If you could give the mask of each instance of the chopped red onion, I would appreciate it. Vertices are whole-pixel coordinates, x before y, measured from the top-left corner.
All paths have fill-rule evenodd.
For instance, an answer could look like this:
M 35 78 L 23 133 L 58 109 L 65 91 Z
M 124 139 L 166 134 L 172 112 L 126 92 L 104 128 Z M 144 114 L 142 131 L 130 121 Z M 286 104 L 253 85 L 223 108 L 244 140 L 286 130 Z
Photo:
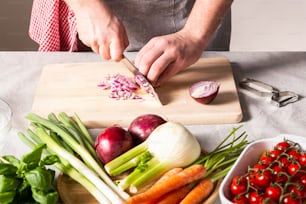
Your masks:
M 135 93 L 135 92 L 138 88 L 137 84 L 136 84 L 131 80 L 127 77 L 120 74 L 118 74 L 111 76 L 109 75 L 105 77 L 105 81 L 104 81 L 97 85 L 102 88 L 104 90 L 110 90 L 110 94 L 109 97 L 114 99 L 121 100 L 119 99 L 124 100 L 133 99 L 142 100 L 143 98 Z

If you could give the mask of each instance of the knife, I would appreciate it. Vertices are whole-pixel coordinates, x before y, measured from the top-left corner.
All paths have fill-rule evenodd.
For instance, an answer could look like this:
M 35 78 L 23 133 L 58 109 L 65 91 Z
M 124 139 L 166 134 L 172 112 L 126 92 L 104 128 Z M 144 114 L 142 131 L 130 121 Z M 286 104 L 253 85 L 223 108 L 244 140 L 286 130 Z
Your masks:
M 140 86 L 142 90 L 143 90 L 151 96 L 161 105 L 163 105 L 160 100 L 158 95 L 154 89 L 154 88 L 150 82 L 148 80 L 129 59 L 125 56 L 124 55 L 121 61 L 129 70 L 130 71 L 133 73 L 135 82 Z

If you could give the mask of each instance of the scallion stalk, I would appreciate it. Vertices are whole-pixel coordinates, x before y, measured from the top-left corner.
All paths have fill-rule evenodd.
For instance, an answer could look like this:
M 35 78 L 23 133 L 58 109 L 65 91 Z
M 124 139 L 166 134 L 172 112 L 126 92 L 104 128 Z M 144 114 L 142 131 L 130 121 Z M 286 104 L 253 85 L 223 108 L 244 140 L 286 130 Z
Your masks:
M 54 164 L 57 169 L 58 169 L 65 174 L 69 176 L 74 180 L 79 183 L 93 195 L 98 202 L 102 203 L 106 203 L 110 202 L 108 200 L 102 192 L 91 182 L 82 174 L 70 165 L 70 163 L 66 160 L 63 157 L 59 156 L 61 163 L 58 162 Z M 27 145 L 32 149 L 36 147 L 36 144 L 24 135 L 23 133 L 19 132 L 18 134 L 20 139 Z M 48 154 L 54 154 L 54 153 L 47 145 L 47 150 Z M 41 144 L 42 142 L 41 140 L 35 141 L 37 144 Z M 39 137 L 32 137 L 32 139 L 35 138 L 37 139 Z M 36 135 L 32 131 L 31 135 L 32 134 Z
M 121 198 L 126 199 L 130 196 L 122 190 L 118 188 L 103 170 L 100 163 L 99 165 L 97 162 L 85 148 L 77 143 L 74 139 L 72 139 L 70 134 L 65 131 L 59 126 L 56 124 L 33 113 L 29 113 L 26 117 L 28 119 L 33 122 L 35 122 L 39 124 L 41 124 L 47 128 L 55 132 L 82 158 L 84 162 L 86 161 L 90 168 L 96 172 L 104 181 L 109 186 L 118 194 Z
M 89 143 L 90 144 L 93 146 L 94 146 L 94 142 L 92 138 L 87 129 L 77 114 L 75 112 L 74 117 L 74 118 L 80 130 Z
M 144 142 L 131 149 L 127 152 L 124 154 L 122 154 L 117 157 L 111 161 L 107 163 L 104 167 L 107 172 L 111 175 L 113 176 L 117 174 L 116 171 L 121 168 L 122 168 L 121 166 L 129 162 L 134 162 L 129 160 L 131 160 L 140 155 L 148 149 L 147 144 Z M 133 167 L 132 165 L 131 167 Z
M 44 129 L 40 128 L 36 128 L 34 132 L 39 136 L 44 143 L 48 144 L 48 147 L 58 155 L 61 155 L 61 157 L 70 162 L 71 165 L 80 172 L 88 178 L 91 182 L 95 184 L 97 188 L 101 190 L 105 195 L 108 199 L 103 202 L 107 203 L 111 203 L 111 201 L 113 201 L 117 203 L 122 203 L 122 199 L 112 190 L 103 182 L 101 180 L 97 175 L 97 174 L 90 169 L 81 161 L 73 155 L 67 151 L 50 138 L 48 134 L 46 133 Z

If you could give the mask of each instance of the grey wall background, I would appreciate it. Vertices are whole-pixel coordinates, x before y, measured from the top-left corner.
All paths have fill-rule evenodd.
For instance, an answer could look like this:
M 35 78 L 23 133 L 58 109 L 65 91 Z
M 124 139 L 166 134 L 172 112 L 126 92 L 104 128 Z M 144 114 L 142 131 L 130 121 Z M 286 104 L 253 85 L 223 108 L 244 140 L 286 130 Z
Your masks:
M 233 13 L 233 24 L 231 50 L 234 51 L 306 51 L 306 0 L 235 0 L 232 7 Z M 37 46 L 28 36 L 28 29 L 32 3 L 32 0 L 0 0 L 0 51 L 17 51 L 36 50 Z
M 37 46 L 28 36 L 28 31 L 29 21 L 32 3 L 32 0 L 0 0 L 0 48 L 1 51 L 15 51 L 32 50 L 36 50 Z

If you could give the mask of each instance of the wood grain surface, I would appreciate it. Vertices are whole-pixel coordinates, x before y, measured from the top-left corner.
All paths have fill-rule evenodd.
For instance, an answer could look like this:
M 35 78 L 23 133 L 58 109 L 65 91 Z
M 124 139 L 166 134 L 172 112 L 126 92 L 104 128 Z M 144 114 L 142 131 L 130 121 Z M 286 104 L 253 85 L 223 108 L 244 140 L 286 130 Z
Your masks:
M 61 200 L 63 204 L 98 204 L 98 202 L 83 186 L 72 179 L 68 176 L 64 174 L 60 174 L 58 177 L 57 182 L 57 188 L 60 195 Z M 221 180 L 219 180 L 216 185 L 213 192 L 211 194 L 203 203 L 204 204 L 213 204 L 217 198 L 218 196 L 219 189 L 221 182 Z
M 146 99 L 140 102 L 135 100 L 117 100 L 109 98 L 109 91 L 100 89 L 97 85 L 104 80 L 107 75 L 121 74 L 132 78 L 131 74 L 123 64 L 109 61 L 105 62 L 54 64 L 47 65 L 43 68 L 36 92 L 32 107 L 32 111 L 46 117 L 51 112 L 58 113 L 63 111 L 69 114 L 77 113 L 89 128 L 98 128 L 105 127 L 116 124 L 127 127 L 132 120 L 136 117 L 143 114 L 153 113 L 158 114 L 169 120 L 180 122 L 185 125 L 210 124 L 239 123 L 242 119 L 242 113 L 230 62 L 225 58 L 202 58 L 191 66 L 175 76 L 162 86 L 155 89 L 164 105 L 160 106 L 150 97 L 143 93 L 138 93 Z M 220 85 L 219 93 L 213 102 L 207 105 L 200 104 L 193 100 L 189 94 L 189 87 L 194 83 L 203 80 L 216 80 Z

